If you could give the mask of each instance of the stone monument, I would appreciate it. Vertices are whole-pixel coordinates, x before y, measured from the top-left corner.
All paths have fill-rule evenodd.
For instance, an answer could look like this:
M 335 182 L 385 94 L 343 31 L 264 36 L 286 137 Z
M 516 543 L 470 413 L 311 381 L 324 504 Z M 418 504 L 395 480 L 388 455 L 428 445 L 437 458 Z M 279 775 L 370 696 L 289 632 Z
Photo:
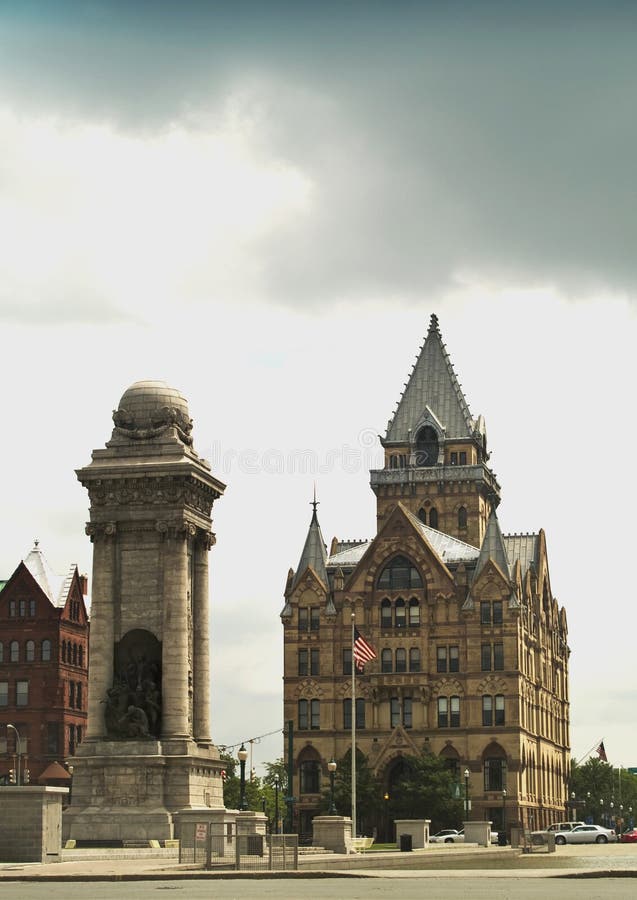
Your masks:
M 208 552 L 216 540 L 211 529 L 211 508 L 226 487 L 211 474 L 210 465 L 194 452 L 188 403 L 178 391 L 157 380 L 134 383 L 123 395 L 113 417 L 114 427 L 110 441 L 92 454 L 92 463 L 76 472 L 90 499 L 90 520 L 86 530 L 93 544 L 93 563 L 87 732 L 74 757 L 72 804 L 65 814 L 64 831 L 67 838 L 107 842 L 161 840 L 173 838 L 176 817 L 187 810 L 223 809 L 222 763 L 211 739 L 210 704 Z

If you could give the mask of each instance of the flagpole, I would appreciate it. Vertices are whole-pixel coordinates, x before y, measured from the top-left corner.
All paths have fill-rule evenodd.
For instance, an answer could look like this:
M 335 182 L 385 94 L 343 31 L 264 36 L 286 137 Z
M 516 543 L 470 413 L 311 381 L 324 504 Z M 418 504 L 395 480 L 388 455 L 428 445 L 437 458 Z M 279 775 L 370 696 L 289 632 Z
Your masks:
M 581 765 L 583 761 L 589 757 L 592 753 L 597 751 L 597 750 L 604 741 L 603 737 L 602 739 L 597 741 L 595 745 L 585 754 L 577 760 L 573 759 L 573 762 L 577 765 Z
M 352 686 L 351 715 L 351 742 L 352 746 L 351 757 L 351 808 L 352 830 L 352 838 L 356 838 L 357 834 L 356 811 L 356 707 L 355 684 L 355 666 L 354 651 L 355 629 L 355 613 L 351 613 L 351 646 L 352 650 L 351 669 Z

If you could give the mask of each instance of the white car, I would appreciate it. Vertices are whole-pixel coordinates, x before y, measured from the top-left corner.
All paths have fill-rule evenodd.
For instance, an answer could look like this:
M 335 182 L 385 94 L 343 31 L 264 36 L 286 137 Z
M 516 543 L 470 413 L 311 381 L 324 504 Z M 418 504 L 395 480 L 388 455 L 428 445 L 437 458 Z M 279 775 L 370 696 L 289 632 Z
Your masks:
M 464 829 L 457 832 L 452 833 L 445 837 L 440 839 L 444 842 L 449 843 L 453 843 L 464 842 L 465 838 Z M 492 830 L 490 839 L 492 844 L 498 844 L 498 832 Z
M 458 829 L 443 829 L 433 835 L 430 835 L 429 840 L 430 843 L 445 842 L 453 842 L 453 838 L 459 834 Z
M 611 842 L 617 842 L 618 838 L 616 833 L 613 829 L 609 829 L 596 825 L 588 825 L 584 824 L 576 827 L 571 831 L 566 831 L 560 832 L 555 835 L 555 843 L 560 845 L 567 844 L 595 843 L 604 844 Z

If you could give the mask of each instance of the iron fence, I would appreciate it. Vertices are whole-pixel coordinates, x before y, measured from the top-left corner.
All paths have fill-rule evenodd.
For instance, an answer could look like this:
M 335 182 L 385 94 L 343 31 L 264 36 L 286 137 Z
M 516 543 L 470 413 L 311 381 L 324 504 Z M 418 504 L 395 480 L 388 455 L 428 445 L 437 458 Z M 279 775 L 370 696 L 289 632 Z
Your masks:
M 255 832 L 252 823 L 223 823 L 202 821 L 198 823 L 183 823 L 180 831 L 179 862 L 216 870 L 275 871 L 298 869 L 298 835 L 268 835 Z

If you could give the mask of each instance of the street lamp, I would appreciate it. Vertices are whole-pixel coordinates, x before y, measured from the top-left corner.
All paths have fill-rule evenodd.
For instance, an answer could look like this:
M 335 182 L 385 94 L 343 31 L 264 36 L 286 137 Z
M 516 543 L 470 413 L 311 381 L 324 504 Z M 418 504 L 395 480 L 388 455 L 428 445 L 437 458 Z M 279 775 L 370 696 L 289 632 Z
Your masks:
M 335 772 L 337 768 L 337 764 L 333 758 L 328 762 L 327 766 L 330 778 L 330 805 L 328 814 L 332 816 L 336 815 L 336 809 L 334 801 L 334 792 Z
M 502 830 L 506 836 L 506 806 L 507 790 L 503 788 L 502 793 Z
M 243 811 L 247 810 L 247 806 L 245 788 L 245 767 L 248 754 L 243 742 L 237 754 L 240 764 L 240 798 L 239 809 Z
M 571 820 L 575 822 L 575 800 L 576 796 L 574 791 L 571 794 Z
M 586 797 L 587 797 L 586 807 L 587 813 L 587 817 L 590 816 L 592 817 L 591 800 L 591 795 L 590 791 L 587 791 Z
M 600 821 L 602 825 L 604 822 L 604 803 L 603 798 L 600 798 Z
M 607 824 L 607 827 L 612 827 L 613 823 L 614 807 L 614 802 L 610 800 L 610 811 Z
M 14 731 L 16 738 L 17 759 L 16 784 L 21 785 L 21 764 L 22 748 L 20 735 L 18 730 L 12 723 L 7 723 L 6 728 Z
M 274 776 L 275 799 L 275 833 L 278 834 L 280 833 L 279 828 L 279 796 L 280 780 L 278 774 Z
M 383 796 L 384 802 L 385 833 L 385 840 L 389 841 L 390 838 L 389 833 L 389 821 L 388 806 L 390 798 L 390 794 L 386 791 Z
M 469 779 L 470 773 L 467 767 L 464 772 L 465 786 L 465 820 L 468 821 L 469 817 Z

